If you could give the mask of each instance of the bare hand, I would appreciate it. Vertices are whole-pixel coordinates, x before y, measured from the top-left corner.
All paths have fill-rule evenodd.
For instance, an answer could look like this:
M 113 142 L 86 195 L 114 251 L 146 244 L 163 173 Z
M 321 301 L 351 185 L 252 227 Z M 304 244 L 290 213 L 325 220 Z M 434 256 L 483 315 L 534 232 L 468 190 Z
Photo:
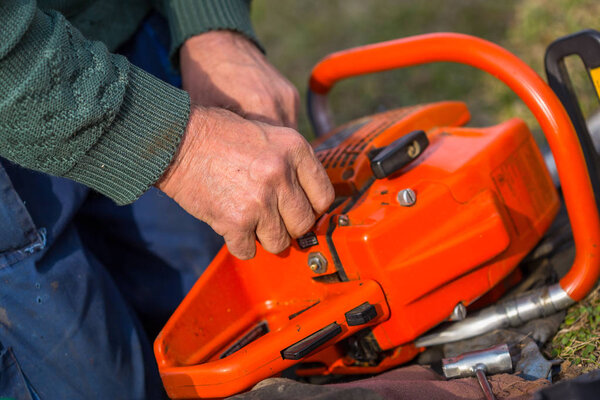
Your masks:
M 257 238 L 266 250 L 277 254 L 289 246 L 291 237 L 296 238 L 307 232 L 314 224 L 316 216 L 326 211 L 334 197 L 334 191 L 326 173 L 306 140 L 294 130 L 246 120 L 226 110 L 203 108 L 193 108 L 188 126 L 178 152 L 169 168 L 157 184 L 158 188 L 174 199 L 193 216 L 208 223 L 216 232 L 224 237 L 230 252 L 241 259 L 253 258 L 255 251 L 255 242 Z
M 231 31 L 211 31 L 188 39 L 181 48 L 180 60 L 183 88 L 190 94 L 192 102 L 199 105 L 221 107 L 237 113 L 243 117 L 268 123 L 272 125 L 285 126 L 296 129 L 299 98 L 296 88 L 271 65 L 257 47 L 242 35 Z

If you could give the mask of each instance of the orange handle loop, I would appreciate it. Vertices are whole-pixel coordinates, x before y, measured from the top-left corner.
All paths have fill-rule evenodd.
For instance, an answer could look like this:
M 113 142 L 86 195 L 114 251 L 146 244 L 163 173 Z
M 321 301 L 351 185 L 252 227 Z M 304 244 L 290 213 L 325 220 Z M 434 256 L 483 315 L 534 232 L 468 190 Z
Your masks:
M 569 217 L 571 222 L 576 249 L 576 257 L 568 274 L 560 280 L 560 285 L 573 300 L 579 301 L 593 288 L 600 275 L 600 221 L 589 176 L 581 147 L 570 120 L 562 105 L 548 85 L 525 63 L 508 51 L 490 42 L 467 35 L 451 33 L 434 33 L 390 41 L 335 53 L 322 60 L 313 70 L 310 82 L 310 90 L 324 96 L 337 81 L 349 77 L 403 67 L 435 62 L 452 62 L 469 65 L 487 72 L 504 82 L 520 97 L 533 113 L 544 132 L 555 159 Z

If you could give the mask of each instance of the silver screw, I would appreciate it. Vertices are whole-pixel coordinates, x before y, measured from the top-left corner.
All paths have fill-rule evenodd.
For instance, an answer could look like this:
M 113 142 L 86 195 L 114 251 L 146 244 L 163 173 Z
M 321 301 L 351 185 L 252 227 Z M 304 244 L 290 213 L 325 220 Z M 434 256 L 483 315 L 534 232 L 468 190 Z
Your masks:
M 413 206 L 416 202 L 416 194 L 413 189 L 408 188 L 400 191 L 399 191 L 397 196 L 397 200 L 401 206 L 408 207 Z
M 466 308 L 463 303 L 458 303 L 453 310 L 449 318 L 449 321 L 460 321 L 465 319 L 467 314 L 467 312 Z
M 350 222 L 348 216 L 343 214 L 338 216 L 338 225 L 341 226 L 348 226 Z
M 313 272 L 320 274 L 326 272 L 327 268 L 327 261 L 323 255 L 319 252 L 314 252 L 309 254 L 308 259 L 308 265 Z

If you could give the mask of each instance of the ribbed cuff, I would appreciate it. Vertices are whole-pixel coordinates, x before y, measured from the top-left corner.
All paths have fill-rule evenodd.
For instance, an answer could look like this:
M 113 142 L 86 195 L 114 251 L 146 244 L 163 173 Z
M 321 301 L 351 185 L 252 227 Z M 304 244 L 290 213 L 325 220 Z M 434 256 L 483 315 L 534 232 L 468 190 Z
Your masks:
M 128 88 L 118 114 L 110 128 L 66 176 L 83 184 L 113 199 L 117 204 L 122 205 L 133 202 L 147 190 L 158 180 L 169 165 L 184 132 L 190 115 L 190 101 L 187 93 L 165 83 L 136 67 L 131 65 Z
M 178 65 L 178 51 L 184 41 L 193 36 L 212 30 L 232 30 L 242 34 L 255 43 L 260 50 L 264 51 L 257 39 L 252 27 L 250 19 L 249 1 L 243 0 L 172 0 L 165 3 L 165 11 L 169 24 L 171 36 L 171 43 L 170 56 L 174 65 Z

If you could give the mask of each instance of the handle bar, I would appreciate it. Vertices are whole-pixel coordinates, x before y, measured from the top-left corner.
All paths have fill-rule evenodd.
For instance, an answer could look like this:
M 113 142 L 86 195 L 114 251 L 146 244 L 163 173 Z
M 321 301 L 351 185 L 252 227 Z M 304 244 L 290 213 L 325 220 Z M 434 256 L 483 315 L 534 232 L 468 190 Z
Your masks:
M 330 129 L 326 99 L 327 94 L 336 82 L 349 77 L 399 68 L 435 62 L 452 62 L 469 65 L 487 72 L 504 82 L 519 96 L 534 114 L 546 137 L 555 159 L 569 217 L 572 225 L 577 255 L 570 270 L 560 281 L 560 286 L 571 299 L 579 301 L 593 288 L 600 275 L 600 222 L 593 190 L 583 152 L 569 116 L 552 90 L 529 66 L 508 51 L 490 42 L 467 35 L 451 33 L 434 33 L 395 40 L 334 53 L 324 59 L 313 69 L 309 84 L 309 113 L 318 135 Z

